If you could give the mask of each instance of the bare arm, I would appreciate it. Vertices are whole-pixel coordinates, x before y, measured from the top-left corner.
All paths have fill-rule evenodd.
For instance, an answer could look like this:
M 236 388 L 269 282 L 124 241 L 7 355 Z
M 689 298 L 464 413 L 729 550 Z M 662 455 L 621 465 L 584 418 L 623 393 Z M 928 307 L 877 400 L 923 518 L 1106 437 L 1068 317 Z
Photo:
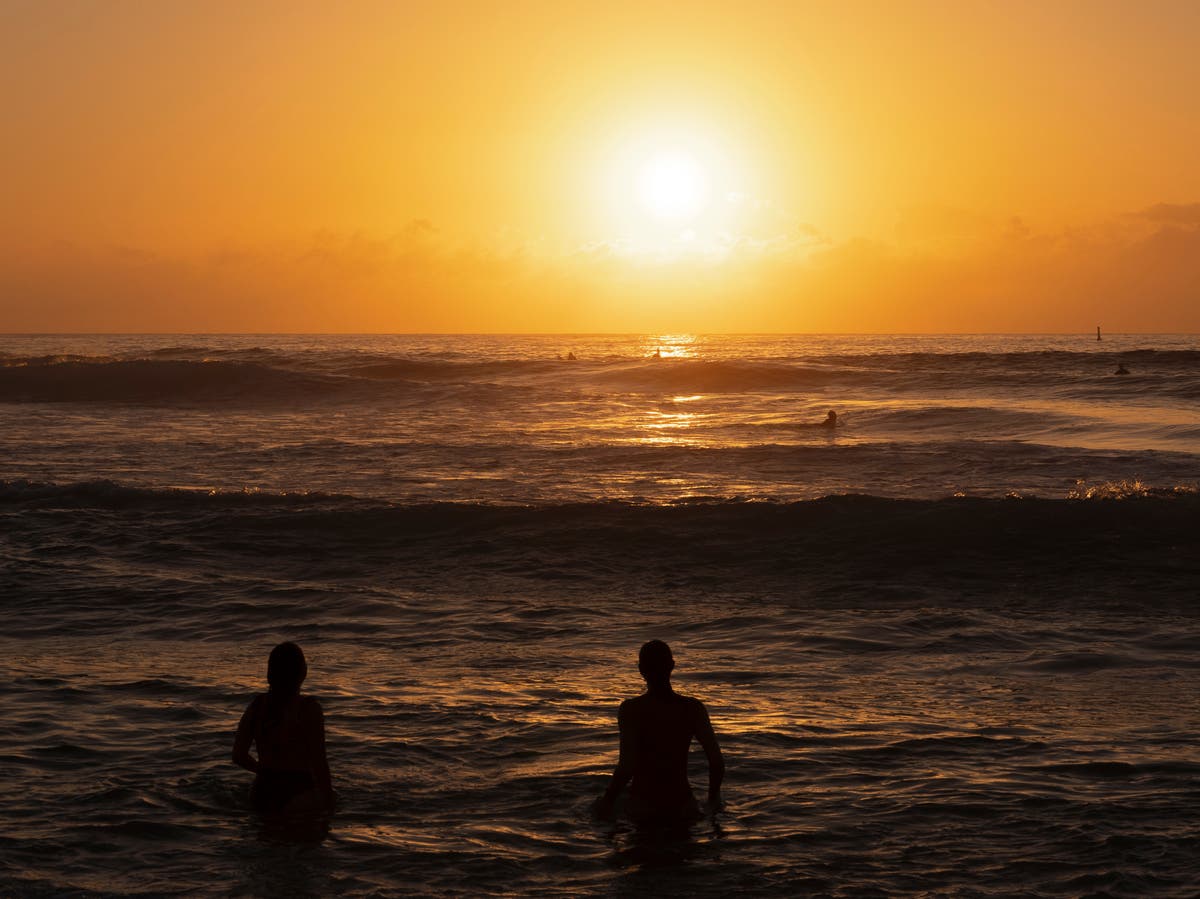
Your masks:
M 258 760 L 251 756 L 249 751 L 254 739 L 255 726 L 261 697 L 256 697 L 247 707 L 238 725 L 233 746 L 232 759 L 234 763 L 252 772 L 257 772 L 259 768 Z
M 706 754 L 709 770 L 708 803 L 714 810 L 720 803 L 720 788 L 725 774 L 725 763 L 706 709 L 702 702 L 697 702 L 698 719 L 695 728 L 695 736 Z
M 605 816 L 612 813 L 617 797 L 633 777 L 633 750 L 631 728 L 626 705 L 622 702 L 618 717 L 620 732 L 620 746 L 619 759 L 610 783 L 602 797 L 598 801 L 596 810 Z

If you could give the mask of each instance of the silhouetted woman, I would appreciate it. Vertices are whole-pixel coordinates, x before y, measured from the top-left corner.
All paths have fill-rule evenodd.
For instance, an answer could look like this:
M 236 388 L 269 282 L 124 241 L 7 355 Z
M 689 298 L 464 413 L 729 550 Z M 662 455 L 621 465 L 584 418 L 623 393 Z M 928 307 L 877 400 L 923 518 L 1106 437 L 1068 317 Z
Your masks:
M 295 643 L 285 642 L 276 646 L 269 655 L 267 675 L 269 691 L 256 697 L 248 706 L 238 726 L 233 748 L 233 762 L 257 774 L 252 789 L 253 804 L 265 815 L 329 808 L 333 796 L 325 746 L 322 708 L 317 700 L 299 693 L 307 672 L 307 665 L 302 651 Z M 250 755 L 251 744 L 256 744 L 258 758 Z

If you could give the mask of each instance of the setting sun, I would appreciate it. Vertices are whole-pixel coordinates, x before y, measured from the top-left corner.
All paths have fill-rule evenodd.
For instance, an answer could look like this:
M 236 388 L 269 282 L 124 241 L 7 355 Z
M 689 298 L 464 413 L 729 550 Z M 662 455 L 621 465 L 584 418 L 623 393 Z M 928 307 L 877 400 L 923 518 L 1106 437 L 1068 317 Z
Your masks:
M 591 181 L 590 207 L 581 218 L 593 243 L 616 255 L 639 264 L 693 260 L 719 261 L 751 222 L 746 214 L 754 202 L 751 187 L 771 183 L 771 174 L 763 164 L 752 165 L 751 143 L 731 138 L 736 131 L 717 105 L 694 104 L 687 115 L 672 111 L 668 103 L 622 122 L 613 121 L 600 143 L 600 149 L 581 155 L 576 165 L 580 184 Z
M 708 183 L 706 171 L 690 155 L 680 152 L 664 152 L 653 157 L 641 168 L 637 182 L 637 196 L 643 208 L 655 217 L 674 220 L 687 220 L 702 212 L 708 201 Z

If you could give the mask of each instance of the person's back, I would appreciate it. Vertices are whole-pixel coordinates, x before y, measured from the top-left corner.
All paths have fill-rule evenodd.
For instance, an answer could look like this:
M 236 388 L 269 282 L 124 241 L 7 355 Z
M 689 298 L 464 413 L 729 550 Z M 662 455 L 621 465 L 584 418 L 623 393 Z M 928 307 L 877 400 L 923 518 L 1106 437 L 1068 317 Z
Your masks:
M 277 700 L 268 693 L 259 695 L 251 704 L 247 712 L 249 719 L 247 723 L 257 749 L 260 768 L 276 770 L 308 770 L 316 750 L 323 717 L 322 709 L 315 698 L 296 694 Z
M 631 813 L 643 812 L 652 813 L 656 810 L 688 810 L 695 804 L 687 773 L 688 754 L 692 738 L 705 730 L 712 731 L 703 705 L 696 699 L 672 692 L 650 693 L 625 701 L 621 706 L 619 717 L 622 733 L 628 731 L 633 767 L 630 787 Z
M 599 813 L 612 814 L 616 798 L 626 784 L 630 784 L 629 816 L 639 820 L 680 819 L 696 815 L 699 811 L 688 779 L 688 753 L 693 736 L 699 741 L 707 756 L 709 767 L 708 805 L 715 809 L 719 804 L 724 762 L 705 707 L 699 700 L 676 693 L 670 685 L 670 675 L 675 663 L 669 647 L 661 641 L 652 641 L 641 648 L 639 667 L 647 682 L 647 693 L 622 702 L 619 713 L 621 740 L 619 761 L 611 784 L 597 806 Z

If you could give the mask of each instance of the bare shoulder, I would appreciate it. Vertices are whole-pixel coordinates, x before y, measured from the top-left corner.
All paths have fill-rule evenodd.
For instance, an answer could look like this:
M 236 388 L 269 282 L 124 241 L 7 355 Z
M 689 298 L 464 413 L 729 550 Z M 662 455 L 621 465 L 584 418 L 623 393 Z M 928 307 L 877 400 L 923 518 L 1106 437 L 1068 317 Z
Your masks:
M 619 707 L 618 717 L 622 720 L 642 720 L 655 714 L 657 707 L 653 698 L 646 694 L 642 694 L 624 700 Z

